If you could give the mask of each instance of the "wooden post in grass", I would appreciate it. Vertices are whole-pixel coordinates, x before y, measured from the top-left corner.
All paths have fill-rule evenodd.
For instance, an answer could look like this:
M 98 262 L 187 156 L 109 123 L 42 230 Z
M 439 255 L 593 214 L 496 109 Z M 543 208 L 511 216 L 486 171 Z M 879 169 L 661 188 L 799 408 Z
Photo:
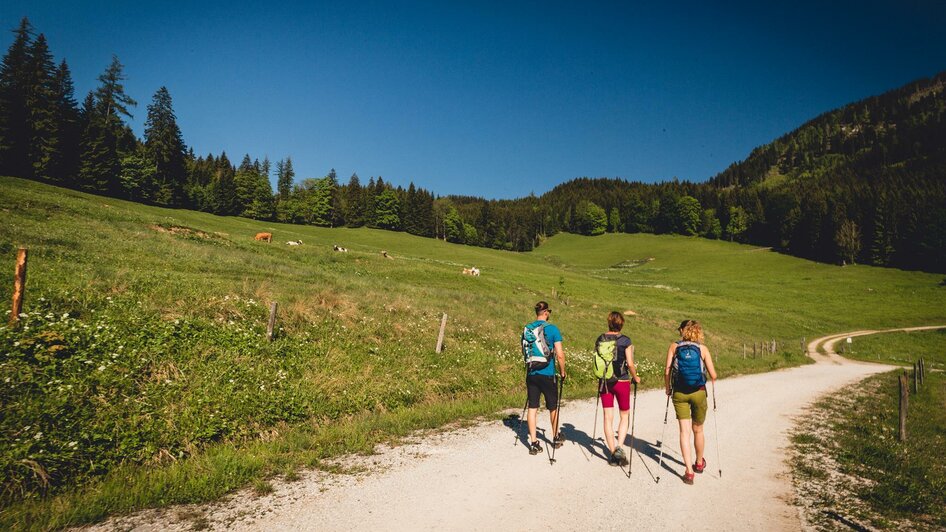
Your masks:
M 919 389 L 918 362 L 914 362 L 913 381 L 913 388 L 914 394 L 918 393 Z
M 743 347 L 743 359 L 746 359 L 746 345 L 744 342 Z
M 27 248 L 19 248 L 16 261 L 14 286 L 11 315 L 10 314 L 9 324 L 12 328 L 19 320 L 19 316 L 22 311 L 24 293 L 25 293 L 27 266 Z
M 805 354 L 807 353 L 806 346 L 806 339 L 804 336 L 801 341 L 801 349 L 803 354 Z
M 924 358 L 920 358 L 920 384 L 923 385 L 925 380 L 925 360 Z
M 757 343 L 753 342 L 753 358 L 755 358 L 757 356 L 756 351 L 756 344 Z
M 447 314 L 443 312 L 436 348 L 436 353 L 441 353 L 442 351 L 444 337 L 446 324 L 447 320 Z
M 276 301 L 273 301 L 271 304 L 270 313 L 267 328 L 267 341 L 272 342 L 274 334 L 274 328 L 275 324 L 278 305 Z
M 908 406 L 908 390 L 907 377 L 904 371 L 904 374 L 898 377 L 899 381 L 900 400 L 899 403 L 899 441 L 906 441 L 906 421 Z

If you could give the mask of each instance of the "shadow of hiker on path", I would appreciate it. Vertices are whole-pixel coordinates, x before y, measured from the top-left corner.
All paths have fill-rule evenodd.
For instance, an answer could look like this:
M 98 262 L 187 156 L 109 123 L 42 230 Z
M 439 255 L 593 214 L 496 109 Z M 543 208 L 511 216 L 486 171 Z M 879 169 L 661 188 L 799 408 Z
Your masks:
M 591 455 L 606 461 L 610 453 L 602 438 L 594 439 L 584 431 L 577 429 L 572 423 L 564 423 L 561 428 L 562 433 L 567 441 L 579 445 L 583 452 L 587 450 Z
M 660 464 L 660 446 L 659 442 L 652 442 L 635 437 L 633 443 L 633 448 L 650 473 L 651 470 L 648 462 L 652 461 L 654 465 Z M 672 450 L 668 445 L 664 448 L 662 469 L 682 479 L 682 475 L 670 465 L 671 462 L 681 467 L 686 467 L 679 456 L 679 452 Z M 628 435 L 625 440 L 625 445 L 630 444 L 630 438 Z M 651 476 L 656 478 L 652 471 Z M 651 460 L 643 460 L 648 457 Z M 659 477 L 659 470 L 657 475 Z
M 528 449 L 530 445 L 527 420 L 516 413 L 505 416 L 502 421 L 503 425 L 516 433 L 516 439 L 514 443 L 520 443 Z M 536 437 L 547 445 L 551 445 L 551 438 L 546 436 L 546 428 L 537 425 L 536 430 Z M 561 427 L 560 429 L 564 435 L 564 430 Z

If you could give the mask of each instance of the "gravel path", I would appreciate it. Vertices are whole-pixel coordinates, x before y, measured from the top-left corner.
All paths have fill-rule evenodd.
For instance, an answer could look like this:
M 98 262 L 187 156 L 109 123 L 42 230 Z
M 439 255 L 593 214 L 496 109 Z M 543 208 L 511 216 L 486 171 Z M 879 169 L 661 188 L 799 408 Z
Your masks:
M 708 468 L 691 487 L 683 483 L 676 422 L 671 411 L 667 428 L 664 467 L 658 471 L 657 455 L 667 397 L 659 389 L 639 393 L 632 475 L 608 464 L 600 428 L 596 442 L 591 439 L 596 404 L 593 400 L 569 401 L 567 384 L 561 416 L 562 430 L 568 440 L 556 453 L 557 462 L 551 466 L 547 455 L 529 456 L 524 439 L 516 439 L 514 423 L 496 421 L 434 435 L 348 463 L 368 469 L 372 474 L 340 475 L 312 472 L 296 482 L 276 485 L 275 493 L 259 498 L 244 493 L 200 510 L 211 526 L 253 530 L 499 530 L 524 530 L 542 527 L 557 530 L 610 529 L 620 527 L 673 530 L 796 530 L 802 527 L 793 499 L 789 467 L 786 461 L 789 432 L 802 408 L 824 394 L 891 367 L 851 361 L 833 354 L 834 344 L 846 337 L 888 331 L 859 331 L 815 339 L 807 346 L 816 363 L 802 367 L 722 380 L 717 389 L 720 464 L 718 460 L 712 411 L 706 422 Z M 104 528 L 166 529 L 175 525 L 168 513 L 153 512 L 110 521 Z M 539 428 L 549 427 L 547 413 L 541 410 Z M 177 526 L 187 526 L 187 519 L 179 515 Z M 817 354 L 821 345 L 829 354 Z

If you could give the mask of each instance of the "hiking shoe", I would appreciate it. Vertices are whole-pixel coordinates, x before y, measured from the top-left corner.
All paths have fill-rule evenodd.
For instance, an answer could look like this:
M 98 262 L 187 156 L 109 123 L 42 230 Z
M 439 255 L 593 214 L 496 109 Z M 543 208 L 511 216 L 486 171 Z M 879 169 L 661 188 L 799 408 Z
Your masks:
M 693 485 L 694 483 L 695 474 L 693 473 L 685 473 L 683 479 L 684 483 L 689 485 Z
M 694 471 L 697 473 L 703 473 L 705 469 L 706 465 L 706 464 L 705 456 L 700 463 L 695 463 L 693 466 Z
M 613 452 L 612 456 L 618 461 L 618 465 L 623 466 L 621 467 L 628 465 L 628 460 L 623 448 L 619 447 Z
M 538 440 L 532 442 L 529 451 L 530 455 L 535 455 L 543 452 L 543 448 Z
M 612 453 L 608 459 L 608 464 L 612 466 L 620 466 L 620 461 L 614 453 Z
M 563 444 L 566 440 L 563 434 L 559 433 L 554 439 L 552 443 L 553 448 L 561 448 Z

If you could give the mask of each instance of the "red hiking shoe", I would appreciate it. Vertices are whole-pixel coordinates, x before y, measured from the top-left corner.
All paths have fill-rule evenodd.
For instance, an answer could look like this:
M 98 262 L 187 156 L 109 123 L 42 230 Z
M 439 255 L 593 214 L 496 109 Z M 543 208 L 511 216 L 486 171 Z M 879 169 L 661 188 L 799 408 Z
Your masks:
M 689 485 L 693 485 L 694 483 L 695 474 L 693 473 L 685 473 L 683 479 L 684 483 Z
M 703 473 L 706 467 L 706 463 L 705 456 L 700 463 L 695 463 L 693 466 L 694 471 L 697 473 Z

